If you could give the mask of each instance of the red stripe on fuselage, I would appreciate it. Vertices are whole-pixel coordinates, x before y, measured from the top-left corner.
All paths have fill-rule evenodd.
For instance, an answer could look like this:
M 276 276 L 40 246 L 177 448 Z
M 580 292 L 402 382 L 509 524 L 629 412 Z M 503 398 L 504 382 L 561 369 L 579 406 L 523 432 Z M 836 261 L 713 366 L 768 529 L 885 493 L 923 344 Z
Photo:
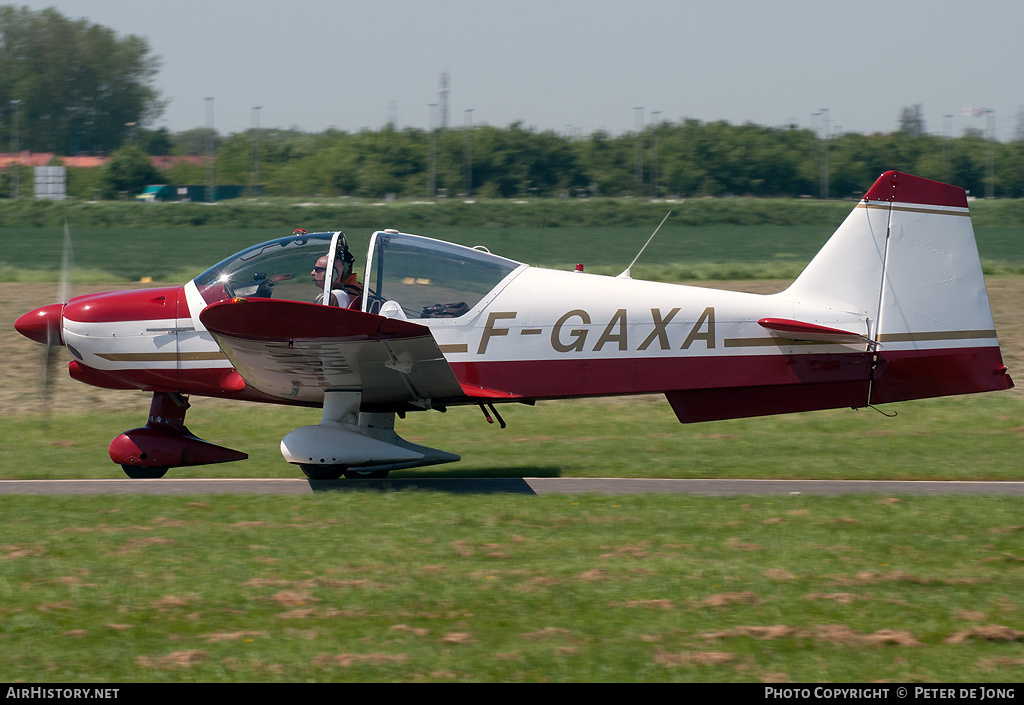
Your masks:
M 69 365 L 69 375 L 78 381 L 98 387 L 112 389 L 134 389 L 152 392 L 179 392 L 183 394 L 247 401 L 300 405 L 310 405 L 286 401 L 266 395 L 247 386 L 240 386 L 240 377 L 230 368 L 181 369 L 134 369 L 100 370 L 72 361 Z
M 460 363 L 450 363 L 457 377 L 465 385 L 506 391 L 518 397 L 543 398 L 658 393 L 675 389 L 711 388 L 864 380 L 870 375 L 870 353 L 856 353 L 666 358 L 627 358 Z

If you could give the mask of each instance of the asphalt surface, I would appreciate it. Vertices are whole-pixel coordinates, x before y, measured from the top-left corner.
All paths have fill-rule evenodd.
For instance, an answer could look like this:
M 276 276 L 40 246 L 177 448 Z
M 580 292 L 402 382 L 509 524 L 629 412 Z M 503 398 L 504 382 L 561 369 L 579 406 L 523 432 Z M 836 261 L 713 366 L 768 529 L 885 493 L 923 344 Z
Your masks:
M 173 479 L 137 480 L 125 479 L 106 479 L 0 480 L 0 494 L 79 495 L 119 494 L 152 495 L 242 494 L 295 495 L 343 491 L 425 491 L 458 494 L 490 494 L 501 493 L 535 495 L 558 494 L 621 494 L 668 493 L 710 496 L 766 495 L 797 495 L 830 496 L 865 494 L 892 496 L 1024 495 L 1024 482 L 822 480 L 667 479 L 571 478 L 525 478 L 491 479 L 445 478 L 317 481 L 299 478 L 271 479 Z

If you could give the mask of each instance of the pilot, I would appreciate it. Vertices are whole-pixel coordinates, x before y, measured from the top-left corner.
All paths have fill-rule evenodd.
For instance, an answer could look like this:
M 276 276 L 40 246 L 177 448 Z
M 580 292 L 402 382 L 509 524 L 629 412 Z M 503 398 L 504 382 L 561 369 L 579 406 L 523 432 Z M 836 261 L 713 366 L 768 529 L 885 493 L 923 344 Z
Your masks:
M 349 253 L 345 252 L 346 257 L 339 256 L 335 258 L 331 292 L 330 305 L 347 308 L 354 301 L 362 297 L 362 287 L 359 283 L 357 276 L 352 270 L 354 259 Z M 314 284 L 320 291 L 315 300 L 317 304 L 323 302 L 323 293 L 329 257 L 325 255 L 317 259 L 311 273 Z

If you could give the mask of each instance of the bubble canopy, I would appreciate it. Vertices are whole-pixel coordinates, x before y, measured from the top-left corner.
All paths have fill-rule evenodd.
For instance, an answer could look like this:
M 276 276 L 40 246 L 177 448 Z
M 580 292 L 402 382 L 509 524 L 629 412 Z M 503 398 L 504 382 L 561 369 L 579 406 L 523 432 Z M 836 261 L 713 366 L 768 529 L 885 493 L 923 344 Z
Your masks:
M 390 231 L 377 231 L 371 238 L 361 310 L 377 313 L 387 302 L 393 314 L 406 319 L 437 318 L 455 318 L 466 313 L 507 277 L 525 265 L 490 253 L 480 248 L 472 248 L 419 236 Z M 313 302 L 322 291 L 314 282 L 313 269 L 318 259 L 329 254 L 334 232 L 304 234 L 276 239 L 253 246 L 221 261 L 195 278 L 194 283 L 207 304 L 234 297 L 259 297 Z
M 229 257 L 204 272 L 193 280 L 206 303 L 212 303 L 226 298 L 241 297 L 259 297 L 305 301 L 313 301 L 321 291 L 313 282 L 312 271 L 318 258 L 328 254 L 334 233 L 327 232 L 285 237 L 255 245 Z
M 368 275 L 365 283 L 368 310 L 372 311 L 387 302 L 393 302 L 402 308 L 399 316 L 410 319 L 459 317 L 470 310 L 503 280 L 525 264 L 491 254 L 485 250 L 458 245 L 419 236 L 389 231 L 375 233 L 371 242 Z

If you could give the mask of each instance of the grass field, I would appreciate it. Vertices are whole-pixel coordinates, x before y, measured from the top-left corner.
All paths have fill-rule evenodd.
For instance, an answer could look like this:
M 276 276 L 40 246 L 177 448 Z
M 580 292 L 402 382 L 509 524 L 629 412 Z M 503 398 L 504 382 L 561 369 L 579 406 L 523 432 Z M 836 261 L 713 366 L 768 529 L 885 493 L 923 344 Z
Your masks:
M 1019 501 L 1005 498 L 578 496 L 455 496 L 422 492 L 356 492 L 297 497 L 0 497 L 5 530 L 0 546 L 0 678 L 8 682 L 834 682 L 1020 682 L 1024 677 L 1024 605 L 1019 590 L 1024 562 Z M 681 426 L 661 396 L 502 406 L 508 429 L 487 425 L 474 407 L 410 415 L 398 428 L 405 438 L 462 454 L 459 464 L 395 473 L 407 476 L 560 476 L 874 478 L 1019 480 L 1024 427 L 1021 392 L 906 402 L 878 412 L 845 410 Z M 121 477 L 105 453 L 112 436 L 145 422 L 149 395 L 91 389 L 64 377 L 57 381 L 53 406 L 44 409 L 38 381 L 40 349 L 8 327 L 0 333 L 6 383 L 0 387 L 0 479 Z M 106 231 L 75 233 L 76 293 L 111 288 L 110 280 L 183 279 L 250 243 L 286 232 Z M 318 419 L 317 411 L 194 399 L 188 426 L 201 437 L 249 452 L 250 461 L 170 472 L 169 477 L 297 477 L 277 449 L 283 432 Z M 644 258 L 678 268 L 697 261 L 785 279 L 811 256 L 829 233 L 716 228 L 695 238 L 691 228 L 660 233 Z M 61 229 L 0 233 L 4 253 L 0 282 L 0 318 L 7 321 L 54 298 Z M 487 232 L 490 250 L 533 263 L 574 263 L 581 245 L 568 228 Z M 992 277 L 988 284 L 1005 362 L 1018 378 L 1024 362 L 1024 277 Z M 650 233 L 609 227 L 584 246 L 583 263 L 622 271 Z M 995 249 L 1021 246 L 1012 229 L 991 231 Z M 725 282 L 727 288 L 778 290 L 785 282 Z M 472 232 L 431 233 L 468 241 Z
M 794 279 L 832 234 L 832 225 L 756 226 L 725 225 L 678 227 L 666 225 L 651 242 L 632 271 L 634 277 L 662 281 Z M 225 229 L 185 228 L 72 228 L 75 283 L 82 285 L 115 282 L 136 282 L 145 277 L 155 281 L 184 282 L 228 256 L 251 245 L 291 234 L 291 228 Z M 533 265 L 569 269 L 582 262 L 591 273 L 618 275 L 633 261 L 656 226 L 656 222 L 648 229 L 636 227 L 484 228 L 447 227 L 409 228 L 410 232 L 472 246 L 483 245 L 496 254 Z M 0 228 L 0 282 L 57 281 L 61 259 L 63 228 Z M 1024 240 L 1020 226 L 977 227 L 979 249 L 987 274 L 1024 274 Z M 371 229 L 347 231 L 360 270 L 363 266 Z M 305 224 L 310 232 L 341 226 L 335 223 Z
M 600 477 L 828 479 L 977 480 L 1024 480 L 1024 471 L 1017 462 L 1024 438 L 1020 395 L 1010 392 L 982 396 L 926 400 L 886 406 L 893 419 L 874 411 L 839 410 L 681 426 L 663 397 L 543 402 L 534 407 L 504 405 L 500 410 L 509 427 L 503 430 L 488 424 L 475 406 L 411 415 L 397 427 L 404 438 L 462 455 L 456 464 L 393 472 L 392 477 Z M 122 478 L 121 469 L 108 460 L 107 445 L 116 434 L 145 423 L 149 395 L 123 393 L 125 411 L 0 416 L 0 479 L 89 478 Z M 298 470 L 282 461 L 279 439 L 292 428 L 320 421 L 317 410 L 272 407 L 193 398 L 187 421 L 190 431 L 212 442 L 248 452 L 248 461 L 170 470 L 168 477 L 302 477 Z M 64 403 L 82 403 L 80 394 Z
M 288 230 L 207 229 L 84 229 L 73 232 L 76 282 L 137 281 L 145 276 L 158 281 L 186 281 L 226 257 L 255 243 L 291 234 Z M 679 279 L 708 278 L 700 275 L 716 269 L 730 275 L 715 278 L 789 278 L 797 273 L 829 235 L 816 226 L 747 228 L 726 225 L 690 228 L 664 228 L 648 248 L 635 271 L 641 274 Z M 635 228 L 462 228 L 438 227 L 416 233 L 473 246 L 481 244 L 494 253 L 531 264 L 566 269 L 581 261 L 594 273 L 617 274 L 627 267 L 651 234 Z M 23 231 L 0 229 L 0 240 L 5 243 L 0 280 L 55 280 L 62 246 L 63 229 L 38 229 L 26 237 Z M 361 268 L 371 231 L 346 233 Z M 671 271 L 656 263 L 675 263 Z
M 5 681 L 56 682 L 653 682 L 1019 683 L 1023 674 L 1020 508 L 1009 499 L 780 498 L 452 496 L 408 491 L 404 493 L 337 493 L 299 498 L 239 497 L 1 497 L 6 532 L 0 550 L 0 671 Z

